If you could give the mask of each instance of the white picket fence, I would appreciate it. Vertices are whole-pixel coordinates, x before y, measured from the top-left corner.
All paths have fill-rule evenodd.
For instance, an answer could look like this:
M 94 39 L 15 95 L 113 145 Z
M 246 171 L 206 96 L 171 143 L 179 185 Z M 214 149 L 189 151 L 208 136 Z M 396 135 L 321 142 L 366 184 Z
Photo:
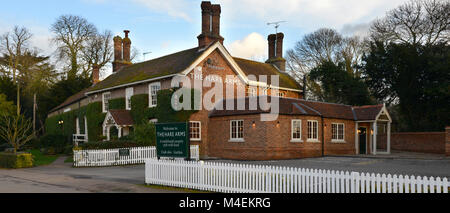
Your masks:
M 148 147 L 141 147 L 125 148 L 93 150 L 74 150 L 73 157 L 73 165 L 76 167 L 87 167 L 108 166 L 121 165 L 140 164 L 145 163 L 146 159 L 157 159 L 156 146 L 150 146 Z M 195 160 L 199 160 L 199 145 L 190 145 L 190 151 L 191 159 Z M 129 155 L 125 156 L 119 156 L 119 149 L 129 149 Z
M 147 159 L 145 166 L 145 180 L 146 184 L 152 184 L 228 193 L 448 193 L 449 182 L 447 178 L 440 178 L 400 175 L 349 172 L 312 169 L 280 167 L 242 164 L 195 161 L 172 161 L 152 159 Z

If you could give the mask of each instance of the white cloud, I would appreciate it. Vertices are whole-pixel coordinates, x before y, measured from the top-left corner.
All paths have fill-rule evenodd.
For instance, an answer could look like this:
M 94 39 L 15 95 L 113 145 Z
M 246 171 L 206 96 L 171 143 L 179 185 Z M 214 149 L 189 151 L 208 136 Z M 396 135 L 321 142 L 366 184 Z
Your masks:
M 264 61 L 267 57 L 267 52 L 268 48 L 267 46 L 267 42 L 262 35 L 254 32 L 245 37 L 244 39 L 235 41 L 230 44 L 228 49 L 233 56 L 259 61 Z
M 378 16 L 382 16 L 387 11 L 409 0 L 379 0 L 375 1 L 347 0 L 279 0 L 275 1 L 271 0 L 217 0 L 222 6 L 222 13 L 224 13 L 224 17 L 233 17 L 233 22 L 251 19 L 258 19 L 264 22 L 270 22 L 283 20 L 289 22 L 286 24 L 296 27 L 305 28 L 309 30 L 323 27 L 340 28 L 345 24 L 351 24 L 364 22 L 368 22 Z
M 189 10 L 189 4 L 187 1 L 181 0 L 133 0 L 133 2 L 140 4 L 155 12 L 163 13 L 167 13 L 169 16 L 177 18 L 181 18 L 191 23 L 192 19 L 188 14 Z

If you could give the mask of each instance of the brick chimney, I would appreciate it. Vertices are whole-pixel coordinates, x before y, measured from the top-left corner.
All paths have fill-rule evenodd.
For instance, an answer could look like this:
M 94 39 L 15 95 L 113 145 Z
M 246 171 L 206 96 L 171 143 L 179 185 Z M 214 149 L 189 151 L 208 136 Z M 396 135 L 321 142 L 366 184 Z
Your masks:
M 100 82 L 99 77 L 99 66 L 96 64 L 94 64 L 93 67 L 92 76 L 92 80 L 93 84 L 95 84 L 99 82 Z
M 286 61 L 283 57 L 283 44 L 284 34 L 282 33 L 278 33 L 276 34 L 272 34 L 268 36 L 269 53 L 269 57 L 266 63 L 269 63 L 275 65 L 279 70 L 284 71 L 285 71 L 285 67 Z
M 131 64 L 130 55 L 131 40 L 129 39 L 128 35 L 130 31 L 128 30 L 124 30 L 125 36 L 126 37 L 122 39 L 120 36 L 115 36 L 113 40 L 114 42 L 114 60 L 112 64 L 113 64 L 113 72 L 115 72 L 122 68 L 122 67 L 127 66 Z
M 202 13 L 202 28 L 201 33 L 198 37 L 199 49 L 209 45 L 214 42 L 219 41 L 223 44 L 224 38 L 220 34 L 220 18 L 221 8 L 219 4 L 212 4 L 208 1 L 202 1 L 201 5 Z
M 124 30 L 125 36 L 126 37 L 122 40 L 123 48 L 123 61 L 126 62 L 131 62 L 130 57 L 130 53 L 131 41 L 128 36 L 128 35 L 130 31 L 128 30 Z

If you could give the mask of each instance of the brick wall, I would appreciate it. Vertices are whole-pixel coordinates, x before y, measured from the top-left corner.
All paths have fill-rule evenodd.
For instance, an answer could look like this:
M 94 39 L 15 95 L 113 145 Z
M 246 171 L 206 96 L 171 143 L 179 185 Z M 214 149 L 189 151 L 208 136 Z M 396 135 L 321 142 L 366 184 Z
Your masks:
M 444 154 L 447 146 L 446 141 L 446 137 L 448 138 L 445 132 L 402 132 L 400 133 L 391 133 L 391 150 L 418 152 L 427 153 Z M 385 149 L 386 145 L 386 134 L 381 134 L 383 135 L 378 135 L 377 146 L 380 149 Z M 450 131 L 449 129 L 445 131 Z
M 447 126 L 445 130 L 445 152 L 446 156 L 450 156 L 450 126 Z

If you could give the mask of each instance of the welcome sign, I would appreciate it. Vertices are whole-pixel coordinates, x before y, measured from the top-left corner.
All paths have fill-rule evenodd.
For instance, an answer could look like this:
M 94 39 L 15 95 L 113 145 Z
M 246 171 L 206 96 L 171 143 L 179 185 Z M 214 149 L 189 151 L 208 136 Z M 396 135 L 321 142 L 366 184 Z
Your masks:
M 182 158 L 190 159 L 189 128 L 187 121 L 182 123 L 158 123 L 155 125 L 156 129 L 156 139 L 157 157 Z

